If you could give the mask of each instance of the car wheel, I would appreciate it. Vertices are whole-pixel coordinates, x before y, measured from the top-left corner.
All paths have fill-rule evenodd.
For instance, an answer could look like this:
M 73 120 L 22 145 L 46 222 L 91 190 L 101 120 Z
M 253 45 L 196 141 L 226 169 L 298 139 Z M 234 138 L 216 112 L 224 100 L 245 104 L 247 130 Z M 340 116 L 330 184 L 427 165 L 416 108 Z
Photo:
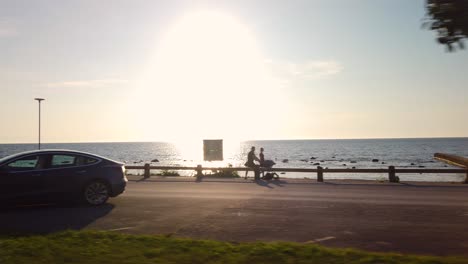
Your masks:
M 101 181 L 93 181 L 85 186 L 83 193 L 83 199 L 86 204 L 94 206 L 101 205 L 105 203 L 108 199 L 110 195 L 109 189 L 107 184 Z

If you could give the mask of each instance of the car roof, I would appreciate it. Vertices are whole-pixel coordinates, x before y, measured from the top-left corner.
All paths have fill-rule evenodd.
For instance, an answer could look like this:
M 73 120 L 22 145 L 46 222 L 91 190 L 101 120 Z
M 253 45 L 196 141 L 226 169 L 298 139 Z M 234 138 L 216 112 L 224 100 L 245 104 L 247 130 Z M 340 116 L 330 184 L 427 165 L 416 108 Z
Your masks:
M 23 156 L 34 154 L 45 154 L 60 153 L 77 154 L 86 155 L 113 162 L 117 163 L 121 163 L 122 162 L 115 161 L 98 155 L 85 152 L 81 151 L 72 150 L 64 149 L 43 149 L 41 150 L 37 150 L 27 151 L 19 153 L 14 154 L 0 159 L 0 164 L 4 162 L 5 161 L 17 158 Z

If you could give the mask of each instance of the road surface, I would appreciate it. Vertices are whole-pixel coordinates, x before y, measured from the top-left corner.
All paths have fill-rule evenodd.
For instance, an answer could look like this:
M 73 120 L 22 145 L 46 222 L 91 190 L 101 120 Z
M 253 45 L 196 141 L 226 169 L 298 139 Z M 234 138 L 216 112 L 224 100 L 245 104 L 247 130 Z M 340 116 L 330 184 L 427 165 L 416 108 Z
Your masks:
M 44 206 L 25 206 L 0 210 L 0 234 L 46 233 L 68 229 L 87 229 L 110 230 L 135 234 L 171 234 L 175 236 L 235 241 L 273 241 L 278 240 L 320 244 L 335 247 L 350 247 L 374 251 L 393 251 L 407 253 L 443 255 L 468 255 L 468 185 L 458 184 L 434 184 L 424 183 L 396 184 L 372 182 L 340 181 L 320 183 L 310 180 L 285 180 L 268 182 L 239 179 L 232 180 L 212 179 L 197 182 L 191 178 L 179 179 L 175 178 L 157 179 L 130 180 L 124 194 L 110 200 L 107 205 L 95 208 L 52 205 Z

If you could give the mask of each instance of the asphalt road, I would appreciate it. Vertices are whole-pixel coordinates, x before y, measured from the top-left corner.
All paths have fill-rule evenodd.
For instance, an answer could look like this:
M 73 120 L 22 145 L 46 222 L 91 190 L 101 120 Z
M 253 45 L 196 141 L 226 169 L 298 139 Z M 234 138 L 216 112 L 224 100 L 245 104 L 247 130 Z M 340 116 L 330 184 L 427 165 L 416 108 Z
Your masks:
M 334 247 L 350 247 L 368 250 L 440 255 L 468 255 L 468 185 L 458 184 L 395 184 L 370 182 L 332 182 L 318 183 L 310 180 L 296 181 L 291 180 L 266 182 L 262 181 L 256 183 L 251 180 L 204 180 L 198 183 L 192 179 L 153 179 L 145 181 L 130 180 L 124 194 L 110 200 L 107 205 L 99 207 L 72 207 L 55 205 L 18 207 L 0 210 L 0 234 L 46 233 L 68 229 L 89 229 L 110 230 L 138 234 L 170 234 L 181 237 L 205 238 L 229 241 L 272 241 L 277 240 L 316 243 Z

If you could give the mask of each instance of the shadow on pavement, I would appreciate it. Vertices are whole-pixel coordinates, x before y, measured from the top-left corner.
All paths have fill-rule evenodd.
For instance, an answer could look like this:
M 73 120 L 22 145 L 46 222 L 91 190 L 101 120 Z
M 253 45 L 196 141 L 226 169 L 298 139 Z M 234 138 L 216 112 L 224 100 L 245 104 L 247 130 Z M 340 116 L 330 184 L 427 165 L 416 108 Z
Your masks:
M 263 180 L 255 180 L 255 183 L 260 186 L 272 189 L 275 188 L 269 185 L 270 183 L 270 182 Z
M 314 179 L 301 180 L 300 182 L 296 182 L 295 179 L 290 179 L 286 180 L 283 178 L 278 181 L 273 180 L 269 181 L 264 181 L 260 183 L 257 182 L 251 178 L 246 179 L 240 178 L 227 179 L 205 178 L 198 179 L 197 177 L 187 177 L 187 179 L 175 179 L 167 178 L 161 179 L 157 178 L 139 179 L 128 179 L 129 182 L 159 182 L 182 183 L 192 183 L 196 182 L 199 183 L 203 182 L 210 183 L 219 183 L 242 184 L 250 184 L 255 183 L 258 185 L 270 188 L 269 183 L 271 183 L 279 187 L 283 187 L 287 185 L 307 185 L 311 184 L 316 185 L 354 186 L 359 186 L 394 187 L 406 187 L 429 188 L 435 188 L 433 187 L 442 188 L 468 189 L 468 184 L 464 184 L 457 182 L 439 182 L 441 183 L 433 182 L 429 183 L 421 182 L 403 182 L 397 183 L 381 182 L 369 180 L 331 180 L 322 182 L 318 182 Z
M 288 183 L 280 180 L 273 180 L 269 182 L 271 182 L 271 183 L 279 187 L 284 187 L 283 183 L 284 184 L 286 184 Z
M 243 178 L 231 178 L 233 179 L 225 178 L 227 179 L 219 178 L 218 179 L 214 178 L 200 177 L 201 178 L 194 177 L 192 178 L 179 180 L 173 179 L 128 179 L 129 182 L 139 182 L 137 183 L 145 182 L 149 182 L 156 183 L 154 182 L 175 183 L 195 183 L 193 182 L 199 183 L 203 182 L 210 183 L 217 183 L 240 184 L 251 184 L 257 182 L 252 178 L 245 179 Z M 293 183 L 282 180 L 272 180 L 268 181 L 264 180 L 259 180 L 264 182 L 263 184 L 268 185 L 266 184 L 271 183 L 283 187 L 282 183 L 283 184 L 310 184 L 305 182 L 299 183 Z
M 95 207 L 75 206 L 64 206 L 52 204 L 46 205 L 20 206 L 0 208 L 0 235 L 16 235 L 43 234 L 67 230 L 79 230 L 84 228 L 98 219 L 106 215 L 113 210 L 114 205 L 110 204 Z
M 332 185 L 341 186 L 360 186 L 391 187 L 405 187 L 428 188 L 440 188 L 463 189 L 468 189 L 468 185 L 461 183 L 452 183 L 448 182 L 440 183 L 435 183 L 429 184 L 422 182 L 407 183 L 403 182 L 397 183 L 381 182 L 383 183 L 377 182 L 362 183 L 346 182 L 331 182 L 325 181 L 318 184 Z

